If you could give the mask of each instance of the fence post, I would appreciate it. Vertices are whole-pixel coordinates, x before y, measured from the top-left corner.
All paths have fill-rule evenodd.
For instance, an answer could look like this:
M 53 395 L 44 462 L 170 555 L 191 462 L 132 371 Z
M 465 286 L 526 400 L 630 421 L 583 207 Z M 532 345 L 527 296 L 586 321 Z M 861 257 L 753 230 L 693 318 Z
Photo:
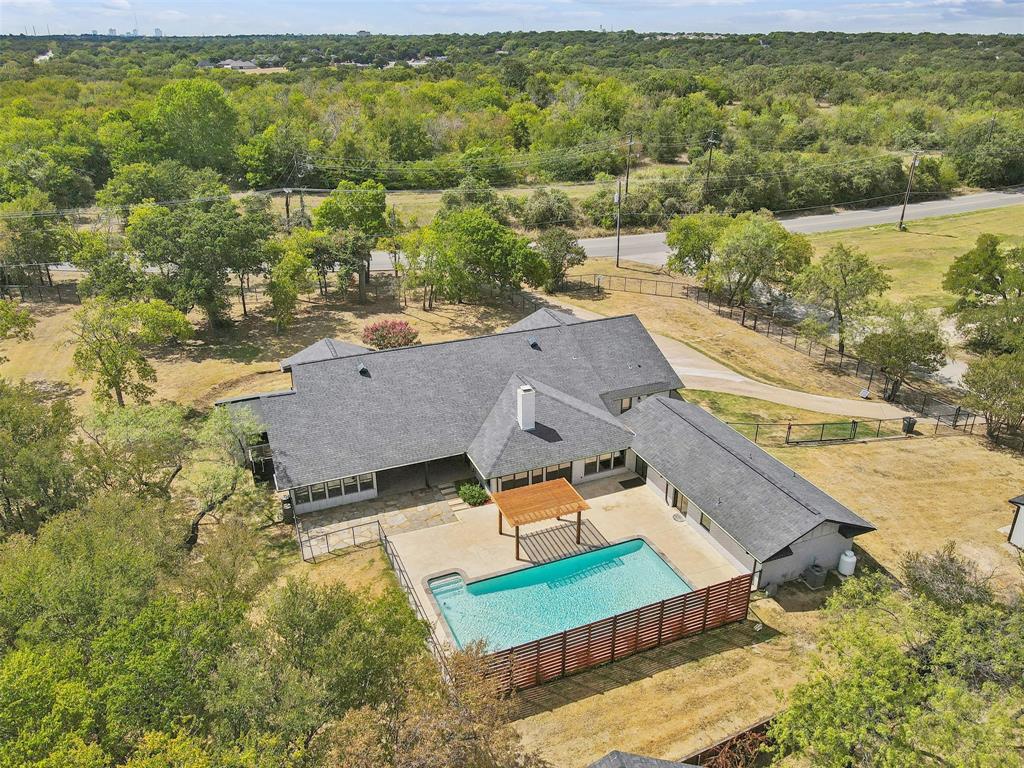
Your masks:
M 665 602 L 663 599 L 660 604 L 658 633 L 657 646 L 659 647 L 662 645 L 664 624 Z
M 824 438 L 824 429 L 826 425 L 827 424 L 823 423 L 821 425 L 821 431 L 820 435 L 819 442 L 823 442 Z
M 755 423 L 755 437 L 754 441 L 756 445 L 758 443 L 759 429 L 760 423 L 758 422 L 759 423 Z
M 792 423 L 787 424 L 787 431 L 785 441 L 788 445 L 791 441 L 791 437 Z
M 612 617 L 613 623 L 612 622 L 611 645 L 611 661 L 615 661 L 616 643 L 617 619 L 617 614 Z

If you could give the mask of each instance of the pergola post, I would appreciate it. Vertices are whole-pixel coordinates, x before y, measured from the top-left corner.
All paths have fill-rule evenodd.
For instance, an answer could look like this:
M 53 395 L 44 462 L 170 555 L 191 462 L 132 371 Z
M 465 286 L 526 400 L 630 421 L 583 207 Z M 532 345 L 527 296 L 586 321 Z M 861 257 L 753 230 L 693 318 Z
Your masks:
M 581 543 L 581 521 L 582 511 L 577 509 L 576 518 L 576 543 L 579 544 Z
M 520 560 L 520 528 L 517 524 L 515 527 L 515 558 L 517 561 Z
M 499 508 L 498 515 L 498 529 L 499 535 L 503 535 L 503 527 L 502 514 Z

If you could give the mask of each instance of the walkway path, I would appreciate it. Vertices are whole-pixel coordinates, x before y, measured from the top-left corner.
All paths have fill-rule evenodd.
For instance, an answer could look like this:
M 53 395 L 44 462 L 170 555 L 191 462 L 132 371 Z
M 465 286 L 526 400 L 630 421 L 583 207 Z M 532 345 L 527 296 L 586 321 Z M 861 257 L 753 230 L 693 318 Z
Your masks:
M 852 399 L 818 395 L 784 388 L 754 380 L 731 369 L 676 339 L 652 333 L 652 338 L 680 377 L 687 388 L 706 390 L 755 398 L 806 410 L 865 419 L 896 418 L 908 415 L 908 411 L 883 401 Z M 571 312 L 582 319 L 600 319 L 603 315 L 579 307 L 562 299 L 546 296 L 547 301 Z

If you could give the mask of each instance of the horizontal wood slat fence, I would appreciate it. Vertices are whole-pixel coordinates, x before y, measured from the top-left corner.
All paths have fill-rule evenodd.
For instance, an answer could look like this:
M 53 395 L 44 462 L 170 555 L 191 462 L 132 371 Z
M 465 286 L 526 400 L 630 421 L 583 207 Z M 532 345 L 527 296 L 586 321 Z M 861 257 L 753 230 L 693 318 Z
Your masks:
M 529 688 L 648 650 L 747 618 L 753 575 L 745 574 L 729 580 L 511 648 L 487 655 L 487 675 L 505 693 Z

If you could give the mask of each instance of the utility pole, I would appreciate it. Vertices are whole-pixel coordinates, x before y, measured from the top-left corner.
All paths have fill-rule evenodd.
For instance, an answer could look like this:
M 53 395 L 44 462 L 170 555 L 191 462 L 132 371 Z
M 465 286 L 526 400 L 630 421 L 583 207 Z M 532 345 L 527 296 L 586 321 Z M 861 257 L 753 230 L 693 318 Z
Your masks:
M 713 149 L 718 143 L 714 136 L 714 131 L 709 136 L 706 142 L 708 149 L 708 161 L 706 171 L 706 175 L 703 193 L 706 201 L 712 166 Z
M 907 206 L 911 192 L 913 182 L 916 168 L 919 162 L 918 153 L 915 150 L 909 173 L 908 184 L 906 189 L 905 196 L 898 227 L 898 231 L 905 231 L 904 219 Z
M 293 191 L 289 188 L 285 188 L 283 191 L 285 195 L 286 230 L 289 234 L 291 233 L 290 210 L 290 196 Z
M 616 207 L 616 259 L 615 264 L 617 268 L 619 267 L 620 253 L 621 214 L 621 203 L 622 183 L 621 178 L 618 183 L 618 190 L 614 196 L 614 200 Z
M 632 133 L 630 132 L 628 136 L 626 156 L 625 177 L 625 188 L 624 192 L 628 197 L 630 170 L 630 164 L 633 144 Z

